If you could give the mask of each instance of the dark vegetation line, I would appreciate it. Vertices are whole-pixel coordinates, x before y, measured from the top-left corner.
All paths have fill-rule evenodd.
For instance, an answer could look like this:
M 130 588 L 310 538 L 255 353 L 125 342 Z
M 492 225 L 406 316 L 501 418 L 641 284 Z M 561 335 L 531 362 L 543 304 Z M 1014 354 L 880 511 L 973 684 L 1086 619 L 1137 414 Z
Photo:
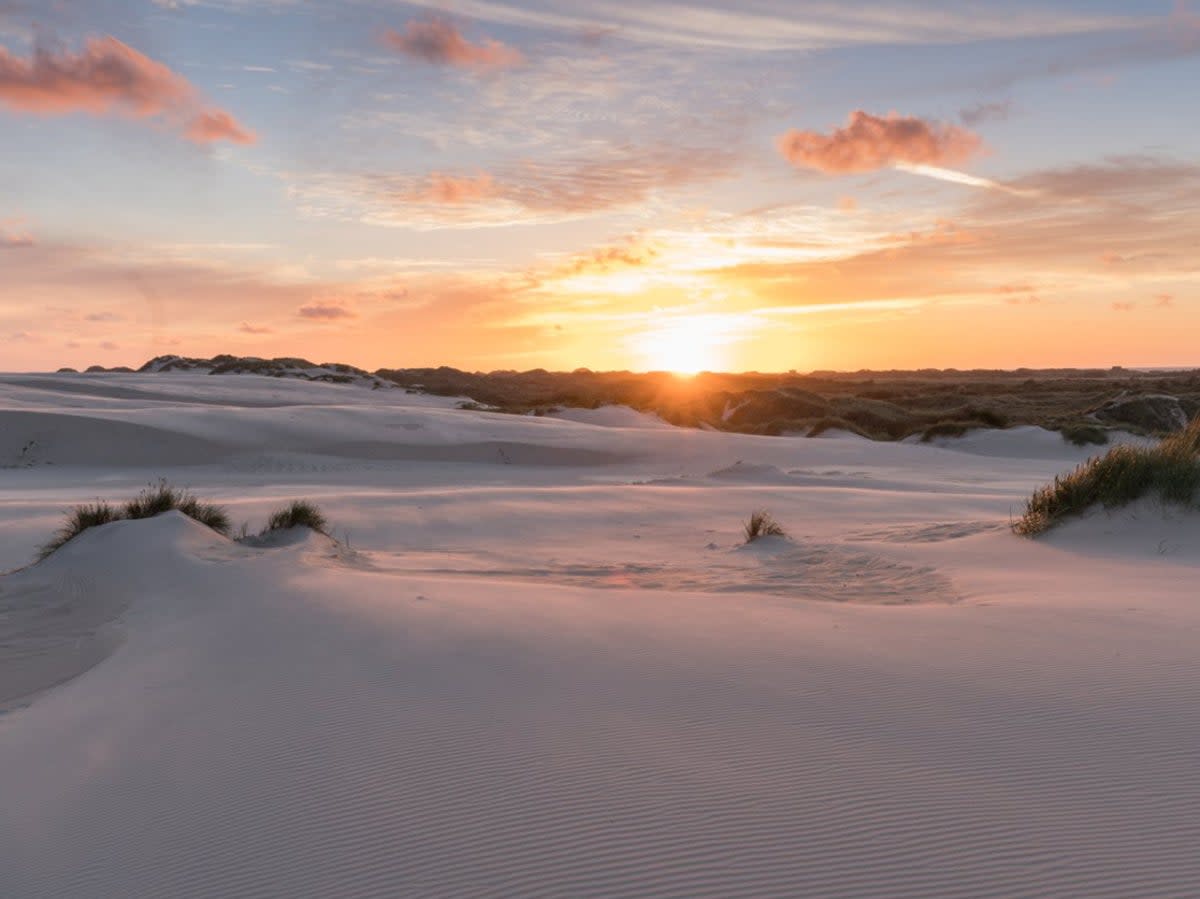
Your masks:
M 1034 425 L 1061 432 L 1064 439 L 1081 446 L 1106 444 L 1109 428 L 1154 435 L 1170 434 L 1200 413 L 1200 371 L 1144 372 L 1122 368 L 1077 370 L 945 370 L 784 373 L 704 373 L 685 379 L 667 372 L 521 371 L 464 372 L 450 367 L 365 370 L 341 363 L 315 363 L 299 358 L 263 359 L 222 355 L 206 360 L 163 355 L 147 362 L 139 372 L 194 371 L 215 374 L 253 374 L 403 389 L 417 393 L 471 398 L 462 407 L 517 414 L 542 414 L 562 407 L 589 408 L 616 404 L 655 414 L 674 425 L 762 435 L 797 434 L 816 436 L 835 428 L 877 440 L 897 440 L 916 435 L 925 440 L 959 436 L 973 429 Z

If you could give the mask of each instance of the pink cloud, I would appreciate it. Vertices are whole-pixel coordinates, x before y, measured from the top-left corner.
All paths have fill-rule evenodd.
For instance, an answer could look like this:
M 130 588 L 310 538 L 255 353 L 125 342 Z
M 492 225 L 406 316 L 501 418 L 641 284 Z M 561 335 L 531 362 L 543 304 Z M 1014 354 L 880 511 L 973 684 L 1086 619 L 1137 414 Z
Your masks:
M 202 144 L 224 139 L 245 143 L 254 140 L 228 113 L 217 109 L 197 111 L 201 102 L 197 90 L 184 78 L 112 36 L 89 38 L 78 53 L 37 46 L 30 57 L 16 56 L 0 45 L 0 105 L 17 112 L 56 116 L 80 111 L 94 115 L 123 114 L 139 118 L 161 117 L 183 130 L 186 137 Z
M 472 177 L 468 176 L 456 176 L 435 172 L 430 174 L 428 187 L 420 193 L 419 199 L 430 202 L 454 205 L 482 200 L 494 196 L 498 193 L 498 189 L 491 176 L 485 173 Z
M 916 117 L 902 117 L 893 113 L 881 118 L 857 109 L 851 114 L 846 125 L 828 135 L 812 131 L 790 130 L 777 139 L 777 146 L 781 154 L 794 166 L 815 169 L 830 175 L 873 171 L 898 163 L 921 164 L 942 166 L 962 164 L 983 149 L 980 136 L 962 127 L 927 121 Z
M 238 328 L 240 332 L 253 335 L 261 335 L 273 333 L 273 330 L 269 327 L 253 325 L 244 321 Z
M 200 113 L 191 120 L 185 132 L 187 138 L 197 143 L 212 143 L 223 140 L 246 145 L 255 143 L 257 139 L 255 134 L 241 126 L 228 112 L 218 109 L 210 109 Z
M 298 315 L 303 318 L 328 321 L 356 317 L 354 313 L 343 306 L 325 303 L 313 303 L 299 308 Z
M 434 65 L 443 65 L 479 69 L 499 69 L 518 65 L 524 61 L 524 56 L 517 50 L 493 39 L 486 39 L 479 43 L 473 43 L 466 39 L 452 22 L 442 16 L 409 20 L 402 33 L 390 28 L 383 33 L 383 42 L 393 49 L 418 60 Z

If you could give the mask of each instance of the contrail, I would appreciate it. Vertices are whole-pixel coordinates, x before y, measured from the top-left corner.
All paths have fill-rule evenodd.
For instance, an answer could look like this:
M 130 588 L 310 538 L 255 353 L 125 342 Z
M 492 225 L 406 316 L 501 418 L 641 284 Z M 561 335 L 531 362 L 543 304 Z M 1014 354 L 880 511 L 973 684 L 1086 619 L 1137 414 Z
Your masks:
M 894 167 L 899 170 L 929 177 L 953 183 L 999 191 L 1022 197 L 1035 197 L 1040 195 L 1040 191 L 1017 188 L 995 181 L 959 171 L 926 164 L 902 162 L 897 162 Z

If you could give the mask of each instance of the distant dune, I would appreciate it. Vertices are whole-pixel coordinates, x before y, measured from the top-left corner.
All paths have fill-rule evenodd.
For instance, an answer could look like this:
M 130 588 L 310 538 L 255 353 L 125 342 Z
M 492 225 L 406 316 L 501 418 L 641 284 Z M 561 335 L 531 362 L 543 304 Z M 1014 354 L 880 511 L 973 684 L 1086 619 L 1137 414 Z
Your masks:
M 139 373 L 202 372 L 213 374 L 251 374 L 381 388 L 399 386 L 418 392 L 459 397 L 481 409 L 520 414 L 553 414 L 559 410 L 625 406 L 675 425 L 773 436 L 787 433 L 818 436 L 832 429 L 880 440 L 956 438 L 975 431 L 1029 425 L 1060 432 L 1064 440 L 1081 445 L 1104 445 L 1113 429 L 1160 436 L 1179 429 L 1200 412 L 1200 374 L 1189 370 L 1141 371 L 1121 368 L 1080 370 L 935 370 L 838 373 L 734 374 L 703 373 L 688 379 L 665 372 L 550 372 L 543 370 L 470 373 L 448 367 L 366 370 L 342 363 L 315 363 L 299 358 L 264 359 L 223 355 L 202 359 L 167 355 L 154 358 L 139 368 Z

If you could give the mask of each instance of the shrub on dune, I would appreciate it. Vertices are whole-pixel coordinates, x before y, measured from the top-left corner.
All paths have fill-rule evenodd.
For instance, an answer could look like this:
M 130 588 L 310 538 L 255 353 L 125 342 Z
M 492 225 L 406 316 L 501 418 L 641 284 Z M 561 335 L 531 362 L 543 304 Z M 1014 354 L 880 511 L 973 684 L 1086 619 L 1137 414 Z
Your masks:
M 775 521 L 768 511 L 762 510 L 754 511 L 744 526 L 744 531 L 746 543 L 751 543 L 763 537 L 774 536 L 785 537 L 786 533 L 782 526 Z
M 1107 430 L 1099 425 L 1080 423 L 1068 425 L 1061 428 L 1060 432 L 1064 440 L 1077 446 L 1094 445 L 1104 445 L 1108 443 L 1109 437 Z
M 921 442 L 927 443 L 939 437 L 958 438 L 964 436 L 973 428 L 978 427 L 975 422 L 961 421 L 943 421 L 930 426 L 923 431 L 920 438 Z
M 831 416 L 825 416 L 811 423 L 806 434 L 807 437 L 817 437 L 829 430 L 840 430 L 852 433 L 864 438 L 876 440 L 885 440 L 889 437 L 885 434 L 872 433 L 858 425 L 843 418 Z
M 124 517 L 132 520 L 150 518 L 171 510 L 176 510 L 227 537 L 231 529 L 231 522 L 225 510 L 219 506 L 201 501 L 188 491 L 173 487 L 165 481 L 160 482 L 144 490 L 134 499 L 124 505 Z
M 306 500 L 295 500 L 272 514 L 269 519 L 264 533 L 272 531 L 288 529 L 296 527 L 306 527 L 321 534 L 327 534 L 328 523 L 324 515 L 316 505 Z
M 1065 518 L 1081 514 L 1096 505 L 1110 508 L 1122 506 L 1145 496 L 1156 496 L 1167 502 L 1185 505 L 1192 503 L 1200 486 L 1200 419 L 1196 419 L 1183 431 L 1164 439 L 1154 447 L 1116 446 L 1103 455 L 1091 458 L 1067 474 L 1056 477 L 1052 483 L 1038 489 L 1027 502 L 1023 515 L 1013 526 L 1014 532 L 1026 536 L 1035 536 L 1045 532 Z
M 105 502 L 98 501 L 94 503 L 77 506 L 68 513 L 65 523 L 50 541 L 39 550 L 38 559 L 43 560 L 87 529 L 119 520 L 123 517 L 120 512 Z

